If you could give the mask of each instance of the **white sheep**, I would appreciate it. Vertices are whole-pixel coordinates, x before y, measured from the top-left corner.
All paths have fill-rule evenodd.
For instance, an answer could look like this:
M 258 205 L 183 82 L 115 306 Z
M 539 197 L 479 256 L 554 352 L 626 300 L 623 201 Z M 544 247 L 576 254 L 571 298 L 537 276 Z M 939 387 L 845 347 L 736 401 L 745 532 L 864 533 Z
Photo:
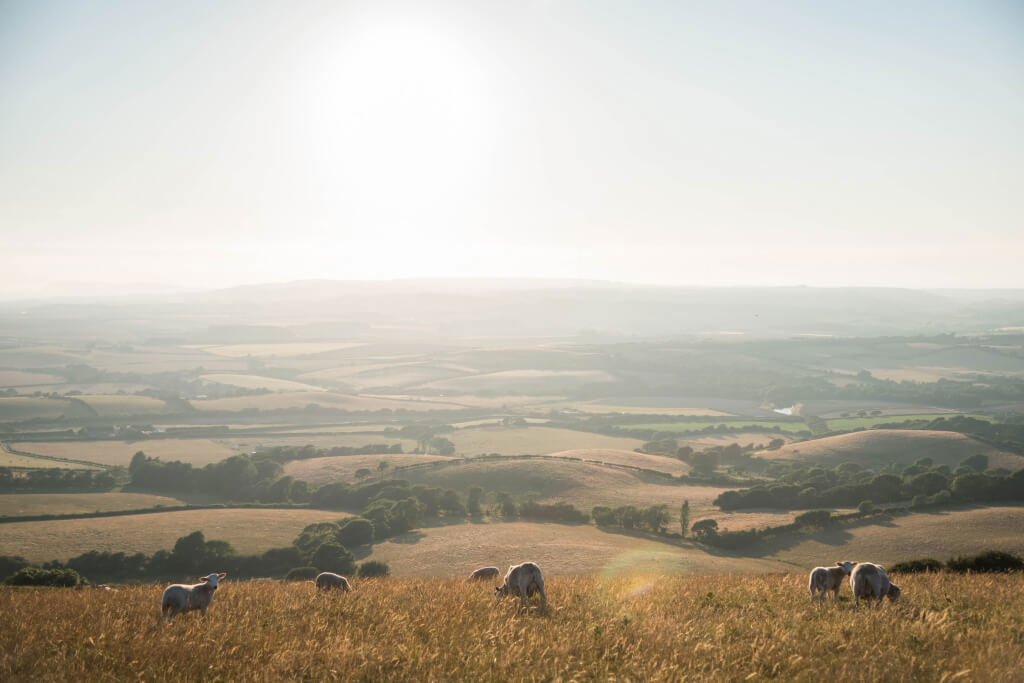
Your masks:
M 526 599 L 539 591 L 542 609 L 546 608 L 546 598 L 544 590 L 544 581 L 539 567 L 534 562 L 526 562 L 519 565 L 511 566 L 505 576 L 503 585 L 496 587 L 495 594 L 497 599 L 509 594 L 519 595 L 521 599 L 521 606 L 526 607 Z
M 875 598 L 876 603 L 880 604 L 883 598 L 888 597 L 894 604 L 899 599 L 901 592 L 899 588 L 890 582 L 883 567 L 872 563 L 859 563 L 853 570 L 850 576 L 850 584 L 854 594 L 855 605 L 859 606 L 860 598 L 870 599 Z
M 497 567 L 482 567 L 472 572 L 468 580 L 473 581 L 485 579 L 489 579 L 493 577 L 499 577 L 500 573 Z
M 349 592 L 351 588 L 348 580 L 344 577 L 331 572 L 323 572 L 318 574 L 315 580 L 315 584 L 318 590 L 325 591 L 335 589 L 339 589 L 345 592 Z
M 857 562 L 844 561 L 836 563 L 835 567 L 817 567 L 810 572 L 808 586 L 812 604 L 817 594 L 819 604 L 824 601 L 826 592 L 831 592 L 833 603 L 837 600 L 840 587 L 844 578 L 849 575 Z
M 198 609 L 204 617 L 212 599 L 213 595 L 218 586 L 218 582 L 226 577 L 226 573 L 212 573 L 199 579 L 200 583 L 192 585 L 176 584 L 167 587 L 163 593 L 161 604 L 162 617 L 168 622 L 179 613 Z

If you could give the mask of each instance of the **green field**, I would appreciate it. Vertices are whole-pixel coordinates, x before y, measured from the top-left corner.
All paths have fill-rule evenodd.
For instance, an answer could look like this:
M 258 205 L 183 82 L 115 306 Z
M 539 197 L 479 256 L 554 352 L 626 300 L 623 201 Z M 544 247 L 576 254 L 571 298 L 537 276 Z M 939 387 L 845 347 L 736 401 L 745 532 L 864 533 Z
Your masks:
M 804 422 L 782 421 L 766 421 L 737 419 L 737 420 L 697 421 L 673 422 L 638 424 L 622 424 L 617 427 L 622 429 L 643 431 L 684 432 L 694 432 L 716 427 L 720 425 L 743 427 L 751 426 L 769 431 L 774 431 L 776 427 L 783 432 L 794 433 L 809 431 L 809 427 Z
M 828 429 L 833 432 L 850 431 L 857 429 L 867 429 L 901 423 L 908 420 L 923 421 L 930 421 L 942 418 L 949 418 L 959 416 L 992 422 L 994 417 L 978 414 L 946 414 L 916 414 L 885 416 L 840 418 L 827 420 Z

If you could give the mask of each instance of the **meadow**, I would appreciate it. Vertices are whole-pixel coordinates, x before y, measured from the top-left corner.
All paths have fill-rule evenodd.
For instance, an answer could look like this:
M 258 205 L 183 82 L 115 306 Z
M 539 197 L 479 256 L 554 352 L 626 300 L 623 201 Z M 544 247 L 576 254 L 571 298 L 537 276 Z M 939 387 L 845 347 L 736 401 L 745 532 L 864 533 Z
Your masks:
M 492 583 L 468 584 L 462 579 L 378 579 L 354 582 L 351 594 L 317 595 L 310 583 L 236 582 L 229 577 L 220 585 L 207 617 L 187 612 L 168 624 L 158 622 L 161 585 L 126 586 L 113 593 L 91 589 L 0 589 L 0 611 L 19 618 L 0 620 L 0 679 L 11 681 L 60 680 L 517 680 L 840 680 L 1019 681 L 1024 665 L 1024 575 L 894 575 L 904 594 L 899 605 L 854 609 L 846 585 L 838 605 L 811 606 L 806 593 L 806 574 L 668 577 L 657 575 L 559 576 L 550 571 L 546 579 L 548 607 L 520 610 L 514 600 L 494 601 Z
M 908 414 L 884 416 L 839 418 L 826 420 L 829 431 L 851 431 L 857 429 L 868 429 L 881 426 L 901 423 L 908 420 L 923 421 L 930 421 L 940 418 L 951 418 L 951 413 L 932 413 L 928 414 Z M 993 417 L 980 414 L 958 414 L 967 417 L 980 420 L 993 421 Z
M 0 517 L 7 517 L 56 514 L 71 514 L 147 508 L 159 506 L 173 506 L 194 502 L 168 496 L 138 493 L 106 492 L 102 493 L 22 493 L 0 494 Z
M 135 452 L 142 451 L 149 457 L 158 457 L 164 461 L 183 461 L 198 466 L 220 461 L 241 452 L 241 447 L 233 448 L 234 442 L 206 439 L 151 439 L 139 441 L 67 441 L 11 443 L 12 448 L 26 452 L 54 457 L 87 461 L 103 465 L 128 467 Z
M 977 454 L 986 454 L 989 458 L 989 466 L 993 468 L 1005 467 L 1014 470 L 1024 468 L 1024 457 L 1003 451 L 965 435 L 954 432 L 919 430 L 876 429 L 788 444 L 776 450 L 760 451 L 757 455 L 769 459 L 782 459 L 812 461 L 825 465 L 848 461 L 858 463 L 866 467 L 878 467 L 893 463 L 908 464 L 925 457 L 931 458 L 936 465 L 944 464 L 954 467 L 965 458 Z
M 768 421 L 748 420 L 741 418 L 732 420 L 669 422 L 642 424 L 627 424 L 619 425 L 621 429 L 664 432 L 676 432 L 680 433 L 701 431 L 723 425 L 729 426 L 733 425 L 745 427 L 749 426 L 763 429 L 769 431 L 779 430 L 786 433 L 794 433 L 805 432 L 810 429 L 804 422 L 784 421 Z
M 322 521 L 334 521 L 350 516 L 339 512 L 302 509 L 205 509 L 151 513 L 114 517 L 89 518 L 54 521 L 16 522 L 0 524 L 0 546 L 4 554 L 21 555 L 33 563 L 58 559 L 65 560 L 91 550 L 151 554 L 157 550 L 173 548 L 177 539 L 196 530 L 202 530 L 207 539 L 227 540 L 239 554 L 256 554 L 275 547 L 288 546 L 306 525 Z
M 631 438 L 607 436 L 599 434 L 542 426 L 517 427 L 484 426 L 455 431 L 444 435 L 455 443 L 457 455 L 471 456 L 483 453 L 497 453 L 509 455 L 549 453 L 573 449 L 609 449 L 630 451 L 642 445 L 643 440 Z

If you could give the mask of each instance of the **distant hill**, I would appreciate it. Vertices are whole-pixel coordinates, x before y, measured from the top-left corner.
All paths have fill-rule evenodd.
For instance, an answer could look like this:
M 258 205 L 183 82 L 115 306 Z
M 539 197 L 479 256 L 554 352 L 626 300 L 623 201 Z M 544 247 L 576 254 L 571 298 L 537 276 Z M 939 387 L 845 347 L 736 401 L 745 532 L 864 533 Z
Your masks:
M 765 458 L 816 461 L 826 464 L 837 464 L 841 462 L 855 462 L 868 467 L 882 466 L 891 463 L 911 464 L 921 458 L 930 457 L 937 466 L 943 464 L 954 467 L 965 458 L 977 454 L 988 454 L 991 468 L 1024 469 L 1024 457 L 1003 451 L 960 433 L 942 431 L 878 429 L 845 434 L 790 444 L 776 450 L 762 451 L 756 454 Z

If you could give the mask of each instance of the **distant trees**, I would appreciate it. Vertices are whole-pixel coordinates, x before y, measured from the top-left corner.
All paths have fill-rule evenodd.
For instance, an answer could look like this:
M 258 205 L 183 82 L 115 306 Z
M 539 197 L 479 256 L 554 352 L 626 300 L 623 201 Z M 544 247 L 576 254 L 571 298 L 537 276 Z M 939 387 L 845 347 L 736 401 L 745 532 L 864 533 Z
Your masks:
M 686 537 L 689 528 L 690 520 L 690 507 L 688 499 L 683 501 L 680 510 L 680 518 L 681 536 Z

